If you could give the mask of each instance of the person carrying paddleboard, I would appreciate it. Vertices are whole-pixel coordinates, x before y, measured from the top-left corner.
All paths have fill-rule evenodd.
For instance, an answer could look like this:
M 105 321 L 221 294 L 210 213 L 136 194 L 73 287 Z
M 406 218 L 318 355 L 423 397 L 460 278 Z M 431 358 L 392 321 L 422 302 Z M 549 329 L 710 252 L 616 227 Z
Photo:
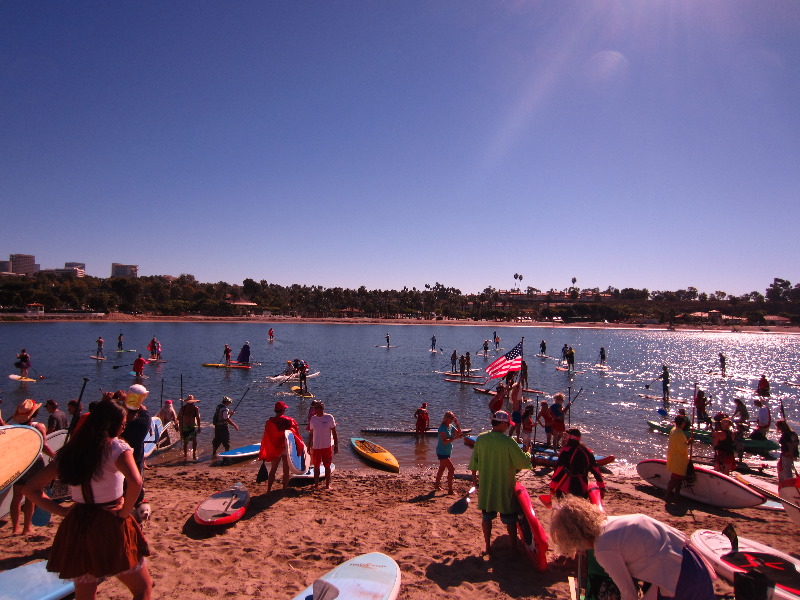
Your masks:
M 287 488 L 290 479 L 288 451 L 285 434 L 286 430 L 291 430 L 294 434 L 300 452 L 304 451 L 305 446 L 300 437 L 297 422 L 284 414 L 289 405 L 279 400 L 274 406 L 275 415 L 266 421 L 258 458 L 263 461 L 270 462 L 267 493 L 270 492 L 274 483 L 277 469 L 279 465 L 283 465 L 283 474 L 282 479 L 284 493 Z
M 478 488 L 478 507 L 482 512 L 482 531 L 485 544 L 485 555 L 492 555 L 491 542 L 492 524 L 498 513 L 502 522 L 506 527 L 514 552 L 518 552 L 518 539 L 517 528 L 519 505 L 514 493 L 517 470 L 531 469 L 531 456 L 524 452 L 514 440 L 507 435 L 508 428 L 514 425 L 506 411 L 497 411 L 491 417 L 492 430 L 477 436 L 468 468 L 472 473 L 473 484 Z

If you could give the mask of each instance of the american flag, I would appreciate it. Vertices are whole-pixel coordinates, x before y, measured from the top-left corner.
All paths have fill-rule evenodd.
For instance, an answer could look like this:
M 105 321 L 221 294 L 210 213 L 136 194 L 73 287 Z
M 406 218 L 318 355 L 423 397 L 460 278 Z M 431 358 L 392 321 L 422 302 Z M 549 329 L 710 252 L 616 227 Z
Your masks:
M 491 379 L 502 377 L 511 371 L 519 371 L 521 368 L 523 348 L 523 342 L 521 342 L 511 350 L 488 365 L 485 370 Z

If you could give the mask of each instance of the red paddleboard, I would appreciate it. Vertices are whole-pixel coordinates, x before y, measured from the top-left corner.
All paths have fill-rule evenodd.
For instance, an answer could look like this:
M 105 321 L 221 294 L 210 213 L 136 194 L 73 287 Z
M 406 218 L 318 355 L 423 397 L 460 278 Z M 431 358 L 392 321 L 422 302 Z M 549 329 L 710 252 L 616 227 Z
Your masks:
M 515 486 L 514 492 L 520 506 L 521 517 L 518 523 L 518 531 L 526 550 L 529 559 L 534 568 L 540 571 L 545 571 L 547 567 L 546 553 L 548 548 L 547 534 L 535 514 L 529 493 L 526 487 L 518 481 Z
M 250 495 L 242 483 L 238 483 L 226 490 L 214 494 L 199 505 L 194 514 L 194 519 L 198 524 L 208 526 L 229 524 L 238 521 L 245 513 L 250 500 Z

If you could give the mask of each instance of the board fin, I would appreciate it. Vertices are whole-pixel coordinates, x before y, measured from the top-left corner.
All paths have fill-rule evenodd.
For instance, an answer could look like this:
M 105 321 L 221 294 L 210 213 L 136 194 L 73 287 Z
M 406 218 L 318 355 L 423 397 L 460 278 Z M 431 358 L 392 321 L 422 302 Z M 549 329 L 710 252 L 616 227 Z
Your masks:
M 722 530 L 721 534 L 725 536 L 731 541 L 732 552 L 738 552 L 739 545 L 738 542 L 738 536 L 736 532 L 735 528 L 731 522 Z

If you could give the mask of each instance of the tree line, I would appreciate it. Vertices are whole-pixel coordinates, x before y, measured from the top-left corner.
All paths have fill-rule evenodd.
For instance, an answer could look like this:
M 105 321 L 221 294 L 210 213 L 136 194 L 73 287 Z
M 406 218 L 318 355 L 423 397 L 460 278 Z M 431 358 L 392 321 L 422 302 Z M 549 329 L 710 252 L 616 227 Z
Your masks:
M 177 316 L 183 315 L 234 316 L 244 311 L 311 318 L 341 317 L 394 318 L 427 318 L 507 320 L 522 319 L 543 320 L 557 318 L 567 321 L 627 321 L 656 320 L 662 323 L 675 323 L 693 313 L 716 310 L 728 316 L 744 318 L 751 324 L 763 324 L 765 315 L 780 315 L 800 324 L 800 284 L 793 285 L 787 280 L 776 277 L 763 293 L 755 291 L 737 296 L 722 291 L 702 292 L 693 287 L 672 291 L 609 287 L 605 290 L 576 288 L 576 279 L 564 290 L 543 292 L 532 287 L 505 292 L 488 287 L 479 293 L 463 294 L 461 290 L 438 283 L 398 290 L 367 290 L 363 285 L 357 289 L 294 284 L 287 286 L 247 278 L 239 285 L 225 282 L 201 283 L 187 273 L 178 277 L 146 276 L 135 278 L 66 278 L 50 273 L 38 273 L 28 277 L 7 277 L 0 280 L 0 306 L 4 312 L 21 312 L 27 304 L 41 303 L 47 312 L 119 312 Z M 515 281 L 522 282 L 522 275 L 515 274 Z

